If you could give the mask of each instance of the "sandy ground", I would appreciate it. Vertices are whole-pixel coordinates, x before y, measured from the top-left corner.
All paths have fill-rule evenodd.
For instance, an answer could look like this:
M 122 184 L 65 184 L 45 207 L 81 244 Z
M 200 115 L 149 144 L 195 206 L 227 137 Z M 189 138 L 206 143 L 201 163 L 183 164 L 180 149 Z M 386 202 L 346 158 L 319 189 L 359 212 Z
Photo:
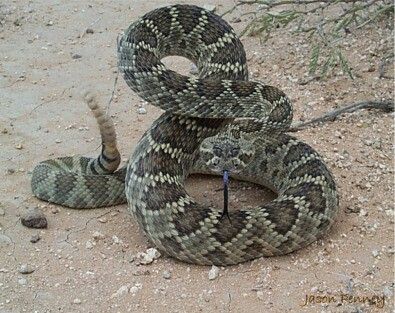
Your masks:
M 340 192 L 340 212 L 332 229 L 325 238 L 303 250 L 288 256 L 260 259 L 237 266 L 221 268 L 216 280 L 207 279 L 210 268 L 185 264 L 161 256 L 150 265 L 139 265 L 133 260 L 135 255 L 148 249 L 149 245 L 124 205 L 103 209 L 78 211 L 44 203 L 33 197 L 30 188 L 31 169 L 41 160 L 72 154 L 95 155 L 99 152 L 99 140 L 94 120 L 80 96 L 87 89 L 94 90 L 103 106 L 109 102 L 116 74 L 116 36 L 132 21 L 147 11 L 177 1 L 43 1 L 5 0 L 0 5 L 0 171 L 3 178 L 0 183 L 0 312 L 161 312 L 338 312 L 393 312 L 394 207 L 393 202 L 393 114 L 366 110 L 347 115 L 332 123 L 299 132 L 295 136 L 306 141 L 322 154 L 333 172 Z M 290 36 L 289 31 L 278 31 L 276 36 L 261 46 L 256 38 L 243 38 L 253 79 L 278 86 L 288 94 L 295 106 L 295 121 L 305 120 L 345 104 L 370 99 L 393 99 L 393 80 L 378 78 L 378 68 L 385 49 L 392 46 L 392 30 L 374 27 L 350 35 L 346 50 L 356 77 L 353 82 L 337 70 L 331 78 L 306 84 L 309 46 L 301 36 Z M 142 102 L 126 85 L 120 76 L 110 110 L 115 120 L 124 160 L 128 157 L 139 138 L 161 112 L 146 104 L 147 114 L 137 114 Z M 221 205 L 220 180 L 195 176 L 188 183 L 188 190 L 201 201 Z M 232 183 L 232 206 L 247 205 L 262 198 L 266 201 L 274 196 L 258 188 Z M 48 219 L 48 228 L 44 230 L 29 229 L 21 225 L 20 216 L 28 207 L 41 207 Z M 360 303 L 346 300 L 345 296 L 385 298 L 384 302 Z M 189 63 L 171 59 L 166 63 L 178 71 L 189 72 Z M 218 0 L 212 2 L 220 13 L 231 7 L 233 1 Z M 231 23 L 239 32 L 248 19 L 243 17 L 240 23 Z M 20 268 L 25 264 L 34 271 L 29 274 L 20 274 Z M 30 243 L 31 237 L 37 234 L 42 238 L 36 243 Z M 205 1 L 178 1 L 204 6 Z M 240 16 L 243 11 L 235 11 L 227 20 Z M 303 306 L 307 295 L 312 303 Z M 84 33 L 90 27 L 94 33 Z

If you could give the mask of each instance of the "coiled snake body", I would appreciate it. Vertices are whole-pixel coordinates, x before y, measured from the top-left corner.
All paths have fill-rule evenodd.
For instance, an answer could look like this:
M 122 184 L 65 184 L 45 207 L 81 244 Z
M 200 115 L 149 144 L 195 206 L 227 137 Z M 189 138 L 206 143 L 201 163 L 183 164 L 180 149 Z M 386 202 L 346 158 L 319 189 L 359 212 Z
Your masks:
M 225 265 L 238 263 L 259 257 L 286 254 L 310 244 L 326 232 L 332 223 L 338 207 L 336 188 L 331 174 L 317 153 L 308 145 L 284 133 L 292 121 L 292 108 L 286 95 L 276 88 L 247 80 L 246 58 L 243 46 L 230 26 L 216 15 L 199 7 L 187 5 L 175 5 L 151 11 L 135 22 L 118 39 L 119 68 L 131 89 L 148 102 L 166 111 L 141 138 L 126 167 L 115 171 L 119 164 L 119 154 L 116 147 L 115 134 L 111 119 L 102 112 L 92 97 L 86 98 L 98 121 L 102 135 L 103 151 L 97 159 L 69 157 L 41 162 L 33 171 L 32 188 L 35 195 L 42 199 L 71 207 L 84 208 L 104 206 L 125 202 L 125 194 L 131 211 L 151 242 L 163 252 L 180 260 L 193 263 Z M 254 141 L 255 157 L 244 170 L 237 174 L 237 178 L 268 186 L 279 194 L 275 200 L 255 208 L 230 212 L 230 220 L 222 219 L 220 210 L 200 205 L 185 192 L 184 180 L 192 172 L 211 172 L 199 157 L 199 147 L 205 139 L 233 129 Z M 160 59 L 169 55 L 183 56 L 194 62 L 199 70 L 199 78 L 186 77 L 165 68 Z

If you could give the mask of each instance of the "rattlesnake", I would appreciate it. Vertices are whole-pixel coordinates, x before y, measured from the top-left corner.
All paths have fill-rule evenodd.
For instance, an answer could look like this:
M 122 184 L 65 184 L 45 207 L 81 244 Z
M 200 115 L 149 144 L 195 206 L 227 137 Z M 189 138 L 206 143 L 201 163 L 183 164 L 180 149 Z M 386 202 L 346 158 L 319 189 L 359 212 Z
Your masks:
M 292 121 L 292 108 L 286 95 L 277 88 L 249 81 L 244 48 L 231 27 L 223 19 L 208 11 L 192 5 L 174 5 L 153 10 L 134 22 L 118 39 L 118 65 L 127 84 L 143 99 L 165 111 L 143 135 L 126 166 L 115 172 L 120 160 L 111 119 L 100 109 L 92 97 L 86 98 L 98 121 L 102 135 L 103 151 L 97 159 L 69 157 L 41 162 L 33 171 L 32 188 L 35 195 L 44 200 L 72 207 L 83 208 L 105 206 L 124 202 L 126 196 L 130 210 L 151 242 L 166 254 L 189 263 L 226 265 L 239 263 L 259 257 L 286 254 L 306 246 L 324 234 L 331 225 L 338 209 L 338 198 L 333 177 L 320 157 L 310 146 L 284 133 Z M 211 171 L 203 157 L 199 157 L 199 147 L 206 139 L 227 132 L 235 136 L 248 135 L 252 141 L 255 152 L 252 161 L 234 177 L 267 186 L 279 194 L 276 199 L 258 207 L 230 212 L 229 219 L 221 219 L 221 210 L 197 204 L 185 191 L 184 182 L 188 174 L 198 172 L 207 173 Z M 186 77 L 166 68 L 159 60 L 168 55 L 184 56 L 196 64 L 199 70 L 199 77 Z

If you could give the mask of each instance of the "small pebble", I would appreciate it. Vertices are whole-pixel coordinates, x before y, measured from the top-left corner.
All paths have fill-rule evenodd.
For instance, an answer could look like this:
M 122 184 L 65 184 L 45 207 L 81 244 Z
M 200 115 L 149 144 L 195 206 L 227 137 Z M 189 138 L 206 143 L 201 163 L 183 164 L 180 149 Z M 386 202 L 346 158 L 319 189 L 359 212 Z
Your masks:
M 133 263 L 135 261 L 136 257 L 135 255 L 129 253 L 129 254 L 126 255 L 125 258 L 129 263 Z
M 22 285 L 26 285 L 27 284 L 27 280 L 25 278 L 22 278 L 18 279 L 18 284 Z
M 388 254 L 393 255 L 395 252 L 395 251 L 394 247 L 388 247 L 387 252 Z
M 19 269 L 19 273 L 24 274 L 30 274 L 34 272 L 36 270 L 34 269 L 27 264 L 22 264 Z
M 77 298 L 73 300 L 73 304 L 80 304 L 83 302 L 78 298 Z
M 59 209 L 55 207 L 53 208 L 51 208 L 51 213 L 53 214 L 57 214 L 59 211 Z
M 368 214 L 368 212 L 366 210 L 362 209 L 361 209 L 359 213 L 359 216 L 367 216 Z
M 14 20 L 13 23 L 15 26 L 20 26 L 23 24 L 21 22 L 22 18 L 18 18 Z
M 129 289 L 129 292 L 133 294 L 137 293 L 141 288 L 142 290 L 142 285 L 141 283 L 137 283 Z
M 112 238 L 114 244 L 122 244 L 123 243 L 121 239 L 120 239 L 115 235 L 113 235 Z
M 162 275 L 162 277 L 166 279 L 170 279 L 171 277 L 171 272 L 170 272 L 166 270 L 165 270 Z
M 100 218 L 97 220 L 101 223 L 106 223 L 107 221 L 108 220 L 104 217 Z
M 72 54 L 72 59 L 78 59 L 82 58 L 82 55 L 75 53 Z
M 143 107 L 139 107 L 137 111 L 139 115 L 140 113 L 142 115 L 147 113 L 146 109 Z
M 10 175 L 15 173 L 15 169 L 11 168 L 9 168 L 5 171 L 8 172 L 6 173 Z
M 367 72 L 374 72 L 376 69 L 374 65 L 372 64 L 367 68 Z
M 46 25 L 47 26 L 52 26 L 53 25 L 53 21 L 51 20 L 47 22 Z
M 210 270 L 208 274 L 208 276 L 209 280 L 213 280 L 217 278 L 219 275 L 219 268 L 217 266 L 213 265 Z
M 22 144 L 18 143 L 20 144 L 16 144 L 15 147 L 15 148 L 19 150 L 23 149 L 23 148 Z
M 141 264 L 146 265 L 151 263 L 156 259 L 158 259 L 161 255 L 159 251 L 157 249 L 153 248 L 149 248 L 145 253 L 143 252 L 137 254 L 136 259 L 138 264 Z
M 104 239 L 105 237 L 103 234 L 98 231 L 95 231 L 92 236 L 94 236 L 92 237 L 96 240 Z
M 91 28 L 87 28 L 86 31 L 87 34 L 93 34 L 94 32 L 95 31 Z
M 258 299 L 260 300 L 264 300 L 264 295 L 263 291 L 259 290 L 256 292 L 256 294 Z
M 31 236 L 30 241 L 31 243 L 35 243 L 39 241 L 41 239 L 39 235 L 40 234 L 35 234 Z
M 377 250 L 373 250 L 372 253 L 373 257 L 377 258 L 379 255 L 379 251 Z
M 87 240 L 89 241 L 86 241 L 85 245 L 86 249 L 91 249 L 95 246 L 94 245 L 91 240 Z
M 123 295 L 128 293 L 129 291 L 129 287 L 128 285 L 124 285 L 120 287 L 116 292 L 111 295 L 111 298 L 114 298 L 119 297 Z
M 21 221 L 23 225 L 29 228 L 47 228 L 48 225 L 47 220 L 45 216 L 41 210 L 37 208 L 34 208 L 30 209 L 21 216 Z

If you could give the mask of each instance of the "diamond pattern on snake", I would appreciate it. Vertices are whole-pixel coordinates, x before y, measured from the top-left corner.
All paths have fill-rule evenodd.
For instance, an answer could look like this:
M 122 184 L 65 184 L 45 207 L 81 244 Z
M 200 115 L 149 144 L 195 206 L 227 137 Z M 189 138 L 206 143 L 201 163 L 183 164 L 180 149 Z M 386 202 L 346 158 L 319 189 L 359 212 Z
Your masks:
M 228 23 L 209 11 L 192 5 L 173 5 L 151 11 L 131 24 L 118 38 L 118 67 L 129 87 L 144 100 L 165 111 L 142 136 L 126 166 L 119 168 L 120 160 L 113 122 L 100 107 L 93 95 L 87 94 L 85 99 L 97 119 L 102 139 L 102 152 L 97 158 L 77 157 L 65 157 L 41 162 L 34 168 L 31 185 L 34 195 L 43 200 L 74 208 L 94 208 L 128 202 L 128 209 L 136 219 L 152 244 L 166 254 L 182 261 L 198 264 L 231 265 L 261 257 L 287 254 L 307 246 L 325 234 L 332 224 L 338 210 L 338 197 L 333 176 L 317 152 L 306 143 L 286 134 L 292 120 L 292 107 L 288 98 L 280 89 L 249 80 L 245 53 L 242 43 Z M 256 183 L 272 189 L 278 196 L 272 201 L 250 209 L 243 208 L 229 213 L 229 220 L 221 218 L 221 210 L 199 204 L 185 191 L 184 181 L 192 173 L 220 173 L 226 167 L 235 178 Z M 198 77 L 187 77 L 166 68 L 160 60 L 169 55 L 183 56 L 195 63 L 199 73 Z

